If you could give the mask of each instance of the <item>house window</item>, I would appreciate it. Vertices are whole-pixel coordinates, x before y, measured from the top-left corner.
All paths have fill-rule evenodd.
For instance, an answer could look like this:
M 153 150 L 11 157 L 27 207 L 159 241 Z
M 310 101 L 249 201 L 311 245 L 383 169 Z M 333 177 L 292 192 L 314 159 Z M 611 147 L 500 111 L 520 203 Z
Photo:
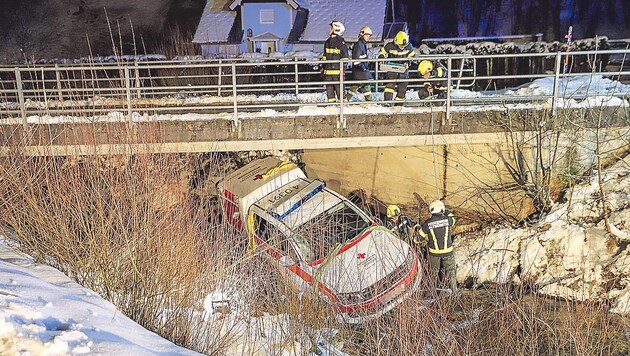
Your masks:
M 274 10 L 272 9 L 261 9 L 260 12 L 260 23 L 263 24 L 274 24 L 275 22 L 275 17 Z

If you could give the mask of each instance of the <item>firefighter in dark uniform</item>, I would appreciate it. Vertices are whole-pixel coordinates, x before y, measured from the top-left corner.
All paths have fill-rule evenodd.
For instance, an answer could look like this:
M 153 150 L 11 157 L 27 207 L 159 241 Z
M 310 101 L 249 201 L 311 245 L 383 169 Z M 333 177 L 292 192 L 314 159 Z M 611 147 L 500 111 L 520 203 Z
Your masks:
M 367 42 L 373 33 L 370 27 L 364 26 L 360 31 L 358 41 L 353 45 L 352 52 L 353 65 L 352 67 L 353 79 L 357 81 L 361 80 L 367 83 L 353 84 L 350 88 L 346 96 L 346 100 L 349 100 L 358 93 L 362 93 L 366 101 L 372 101 L 373 99 L 371 91 L 371 85 L 367 82 L 373 78 L 370 71 L 368 62 L 360 61 L 362 59 L 368 59 Z
M 324 63 L 324 81 L 339 81 L 342 68 L 341 69 L 339 60 L 349 59 L 348 48 L 343 37 L 342 36 L 345 31 L 344 25 L 338 21 L 331 21 L 329 32 L 329 37 L 324 44 L 324 50 L 323 61 L 330 61 L 330 63 Z M 337 98 L 341 99 L 344 93 L 340 93 L 340 84 L 326 84 L 326 91 L 328 102 L 335 102 Z
M 447 77 L 447 70 L 441 63 L 437 62 L 434 65 L 434 62 L 427 60 L 422 60 L 418 66 L 418 71 L 421 77 L 425 79 L 443 79 Z M 440 80 L 438 81 L 429 81 L 424 83 L 424 88 L 420 91 L 419 96 L 422 99 L 433 97 L 439 99 L 445 99 L 446 97 L 447 85 L 446 80 Z
M 390 223 L 389 228 L 401 239 L 409 244 L 418 243 L 417 235 L 421 227 L 417 222 L 408 216 L 402 215 L 399 207 L 395 205 L 388 205 L 386 209 L 386 214 Z
M 403 31 L 399 31 L 396 35 L 393 42 L 388 42 L 380 51 L 378 57 L 391 59 L 402 58 L 410 59 L 415 56 L 414 50 L 410 43 L 408 34 Z M 386 77 L 388 80 L 401 79 L 406 79 L 398 83 L 392 82 L 387 82 L 384 91 L 384 97 L 385 101 L 391 101 L 396 93 L 395 101 L 405 101 L 405 96 L 408 83 L 406 81 L 409 77 L 408 71 L 409 63 L 408 61 L 397 61 L 392 63 L 403 65 L 405 70 L 402 73 L 390 71 L 386 72 Z
M 457 293 L 456 266 L 453 254 L 452 228 L 455 223 L 455 218 L 453 214 L 446 211 L 444 203 L 439 200 L 435 200 L 428 206 L 432 216 L 422 224 L 419 233 L 426 242 L 428 247 L 430 271 L 431 279 L 437 287 L 439 275 L 440 265 L 442 263 L 449 278 L 450 284 L 450 288 L 453 293 Z

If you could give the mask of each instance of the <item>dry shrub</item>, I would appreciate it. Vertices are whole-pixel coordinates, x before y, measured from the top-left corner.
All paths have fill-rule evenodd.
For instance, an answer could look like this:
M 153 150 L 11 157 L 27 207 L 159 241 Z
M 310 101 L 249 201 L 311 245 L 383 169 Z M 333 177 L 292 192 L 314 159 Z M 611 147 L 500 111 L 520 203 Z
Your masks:
M 609 314 L 606 305 L 563 301 L 512 291 L 503 287 L 464 292 L 460 297 L 438 296 L 436 302 L 430 303 L 425 301 L 436 297 L 434 293 L 416 294 L 400 307 L 381 318 L 356 328 L 344 329 L 345 347 L 353 355 L 559 355 L 626 355 L 629 349 L 624 334 L 628 331 L 629 319 Z
M 19 240 L 20 247 L 39 261 L 54 266 L 112 302 L 125 314 L 147 328 L 181 344 L 187 345 L 194 317 L 190 310 L 199 309 L 199 302 L 213 285 L 222 279 L 237 253 L 233 248 L 235 237 L 228 230 L 220 229 L 215 216 L 208 216 L 213 206 L 208 196 L 190 194 L 188 175 L 181 172 L 194 172 L 188 157 L 176 155 L 148 155 L 69 158 L 28 158 L 16 155 L 6 159 L 0 167 L 0 226 L 11 228 Z M 198 187 L 197 192 L 207 191 L 204 187 Z
M 167 31 L 166 31 L 164 36 L 153 46 L 155 49 L 155 53 L 163 54 L 168 59 L 172 59 L 178 56 L 194 56 L 199 55 L 200 46 L 192 42 L 194 33 L 189 31 L 185 31 L 178 26 L 174 26 Z

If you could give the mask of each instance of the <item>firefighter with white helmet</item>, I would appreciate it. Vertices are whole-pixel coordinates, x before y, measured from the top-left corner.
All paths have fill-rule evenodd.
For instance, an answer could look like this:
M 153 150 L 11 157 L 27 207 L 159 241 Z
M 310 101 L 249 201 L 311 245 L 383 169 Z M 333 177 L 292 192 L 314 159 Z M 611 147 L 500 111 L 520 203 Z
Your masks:
M 417 222 L 410 217 L 405 215 L 402 215 L 399 207 L 395 205 L 388 205 L 386 209 L 386 215 L 390 223 L 389 228 L 400 238 L 410 244 L 414 243 L 418 243 L 418 231 L 421 227 Z
M 450 284 L 450 288 L 453 293 L 457 293 L 456 266 L 453 254 L 453 249 L 452 228 L 457 220 L 452 213 L 447 211 L 443 202 L 439 200 L 435 200 L 428 205 L 431 217 L 424 222 L 418 232 L 422 238 L 426 241 L 428 249 L 431 281 L 432 280 L 437 287 L 439 275 L 440 265 L 443 264 L 448 276 Z
M 394 38 L 393 42 L 389 42 L 380 50 L 378 58 L 399 59 L 409 59 L 409 60 L 415 56 L 415 52 L 409 41 L 409 35 L 403 31 L 399 31 Z M 394 82 L 387 82 L 384 91 L 384 98 L 387 102 L 393 99 L 395 93 L 395 100 L 401 102 L 405 100 L 406 91 L 408 82 L 405 80 L 398 83 Z M 390 80 L 403 79 L 408 79 L 409 77 L 408 71 L 409 61 L 392 61 L 392 68 L 403 66 L 402 69 L 395 71 L 388 71 L 386 74 L 386 79 Z
M 372 29 L 368 26 L 361 27 L 359 35 L 373 35 L 373 33 Z
M 348 48 L 343 37 L 342 37 L 345 31 L 345 26 L 340 22 L 335 20 L 330 23 L 329 32 L 329 37 L 324 44 L 324 54 L 322 60 L 331 62 L 323 64 L 324 70 L 323 72 L 325 81 L 339 81 L 341 77 L 343 68 L 341 68 L 339 60 L 349 59 Z M 338 98 L 341 99 L 344 93 L 340 91 L 340 84 L 326 84 L 326 91 L 328 102 L 335 102 Z
M 366 101 L 370 101 L 373 100 L 371 90 L 371 86 L 368 81 L 372 79 L 372 75 L 370 71 L 368 62 L 360 61 L 368 58 L 367 42 L 371 37 L 373 33 L 371 27 L 365 26 L 360 29 L 358 40 L 354 45 L 352 49 L 352 56 L 353 62 L 352 69 L 353 79 L 357 81 L 364 81 L 367 83 L 353 84 L 350 88 L 345 98 L 349 101 L 355 94 L 362 93 Z
M 419 75 L 425 79 L 443 79 L 447 77 L 447 69 L 438 61 L 435 62 L 427 60 L 422 60 L 418 66 Z M 432 80 L 424 83 L 424 89 L 419 91 L 419 97 L 422 99 L 435 96 L 435 98 L 440 99 L 446 98 L 446 92 L 448 88 L 445 80 Z

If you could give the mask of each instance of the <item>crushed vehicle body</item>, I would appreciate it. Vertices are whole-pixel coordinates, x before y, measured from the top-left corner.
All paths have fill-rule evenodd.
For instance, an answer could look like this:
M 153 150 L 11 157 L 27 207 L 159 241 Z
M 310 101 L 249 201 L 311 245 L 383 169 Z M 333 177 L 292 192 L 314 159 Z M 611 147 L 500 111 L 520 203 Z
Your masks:
M 317 291 L 319 297 L 332 306 L 339 321 L 355 324 L 379 317 L 399 304 L 414 290 L 420 278 L 417 255 L 414 249 L 386 228 L 377 224 L 374 220 L 343 196 L 327 188 L 324 181 L 307 179 L 303 171 L 294 164 L 269 157 L 251 162 L 229 174 L 217 184 L 223 199 L 223 207 L 227 222 L 248 236 L 250 248 L 263 248 L 271 262 L 277 265 L 283 277 L 287 278 L 302 291 Z

